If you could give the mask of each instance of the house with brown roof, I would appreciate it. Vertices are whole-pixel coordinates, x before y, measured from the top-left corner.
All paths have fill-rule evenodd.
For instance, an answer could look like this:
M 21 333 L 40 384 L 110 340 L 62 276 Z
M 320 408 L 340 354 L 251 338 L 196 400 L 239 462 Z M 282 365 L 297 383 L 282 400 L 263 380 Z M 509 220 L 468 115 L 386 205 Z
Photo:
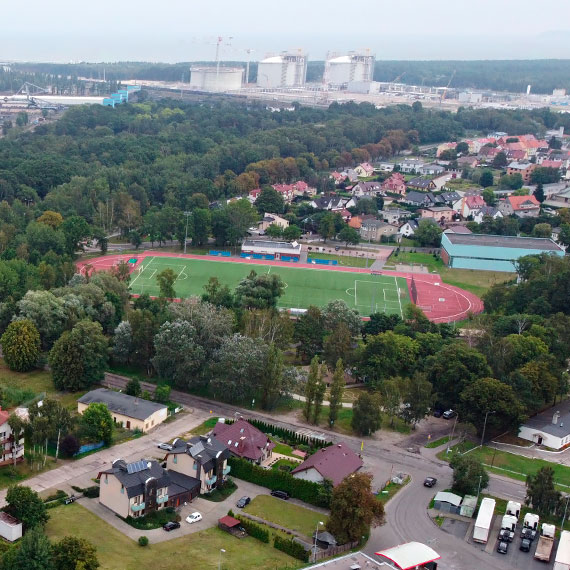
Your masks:
M 435 184 L 431 179 L 418 178 L 414 178 L 407 182 L 407 189 L 425 191 L 429 191 L 434 190 L 437 188 Z
M 518 217 L 537 217 L 540 213 L 540 202 L 532 195 L 527 195 L 525 196 L 509 196 L 506 198 L 499 201 L 498 208 L 503 215 L 503 216 L 514 215 Z
M 405 195 L 406 191 L 406 182 L 404 177 L 400 172 L 395 172 L 381 184 L 384 191 L 401 195 Z
M 328 447 L 322 448 L 309 457 L 291 472 L 295 478 L 321 483 L 326 479 L 332 480 L 334 486 L 339 485 L 345 477 L 359 470 L 363 464 L 362 458 L 349 448 L 347 444 L 343 443 L 339 443 Z
M 225 445 L 231 454 L 255 463 L 260 464 L 267 459 L 272 456 L 272 451 L 275 445 L 268 436 L 244 419 L 241 418 L 231 424 L 218 422 L 210 434 Z
M 420 210 L 420 214 L 422 219 L 429 218 L 433 219 L 441 224 L 452 221 L 455 214 L 455 211 L 451 208 L 447 206 L 432 206 L 434 207 L 425 208 Z
M 354 170 L 359 177 L 369 177 L 373 175 L 374 174 L 374 170 L 373 166 L 366 162 L 359 164 Z

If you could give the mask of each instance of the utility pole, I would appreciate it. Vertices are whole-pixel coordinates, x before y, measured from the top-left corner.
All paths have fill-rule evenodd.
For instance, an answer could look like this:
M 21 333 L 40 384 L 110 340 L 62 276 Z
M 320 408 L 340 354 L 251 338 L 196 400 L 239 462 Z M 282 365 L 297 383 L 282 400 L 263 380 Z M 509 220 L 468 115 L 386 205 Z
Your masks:
M 481 441 L 481 443 L 480 447 L 482 447 L 484 442 L 484 439 L 486 428 L 487 419 L 489 414 L 493 414 L 497 412 L 493 411 L 487 411 L 485 417 Z
M 191 214 L 191 212 L 189 211 L 184 211 L 184 215 L 186 216 L 186 224 L 185 233 L 184 250 L 184 254 L 186 254 L 187 246 L 188 223 L 188 221 Z

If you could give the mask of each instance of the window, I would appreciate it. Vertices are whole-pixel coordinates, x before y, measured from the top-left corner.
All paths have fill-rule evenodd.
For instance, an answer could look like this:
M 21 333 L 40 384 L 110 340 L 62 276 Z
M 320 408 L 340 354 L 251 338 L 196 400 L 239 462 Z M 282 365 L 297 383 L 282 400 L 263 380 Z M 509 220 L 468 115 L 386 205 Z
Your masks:
M 177 455 L 174 455 L 173 458 L 173 463 L 176 464 L 177 464 Z
M 108 476 L 106 473 L 105 478 L 105 484 L 108 484 Z
M 121 494 L 125 494 L 124 493 L 125 490 L 123 484 L 121 487 Z
M 195 461 L 193 464 L 193 470 L 195 470 L 196 472 L 197 468 L 197 464 Z

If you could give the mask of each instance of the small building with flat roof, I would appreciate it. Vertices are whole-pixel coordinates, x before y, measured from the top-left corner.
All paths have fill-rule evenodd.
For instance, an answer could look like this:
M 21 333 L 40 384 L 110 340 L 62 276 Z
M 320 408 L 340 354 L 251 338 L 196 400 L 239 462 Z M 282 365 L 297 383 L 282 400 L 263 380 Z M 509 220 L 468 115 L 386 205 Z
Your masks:
M 524 424 L 520 426 L 518 437 L 557 450 L 570 446 L 570 399 L 566 399 L 553 407 L 544 411 L 528 419 Z
M 168 410 L 167 406 L 104 388 L 101 388 L 91 391 L 78 399 L 78 413 L 82 415 L 91 403 L 102 403 L 107 406 L 115 423 L 132 430 L 138 429 L 143 432 L 147 432 L 167 419 L 168 414 Z
M 247 239 L 243 241 L 241 248 L 241 257 L 244 258 L 274 260 L 289 261 L 298 262 L 301 254 L 301 244 L 295 242 L 287 242 L 267 240 L 259 240 Z
M 8 541 L 13 542 L 17 540 L 22 537 L 22 522 L 17 519 L 11 515 L 3 511 L 0 511 L 0 536 Z
M 443 233 L 441 243 L 441 257 L 448 267 L 467 269 L 488 270 L 506 272 L 516 272 L 515 263 L 520 257 L 546 253 L 561 256 L 565 255 L 564 249 L 549 238 L 542 238 L 477 234 L 467 234 Z

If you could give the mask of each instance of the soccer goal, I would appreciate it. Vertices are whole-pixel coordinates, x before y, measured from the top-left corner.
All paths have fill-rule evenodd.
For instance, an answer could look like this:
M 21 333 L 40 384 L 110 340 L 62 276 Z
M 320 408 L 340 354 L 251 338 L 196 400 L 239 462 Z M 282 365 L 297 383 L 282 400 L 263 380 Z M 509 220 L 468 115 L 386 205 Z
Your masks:
M 142 263 L 141 265 L 137 267 L 137 270 L 140 275 L 143 271 L 144 271 L 145 267 Z

